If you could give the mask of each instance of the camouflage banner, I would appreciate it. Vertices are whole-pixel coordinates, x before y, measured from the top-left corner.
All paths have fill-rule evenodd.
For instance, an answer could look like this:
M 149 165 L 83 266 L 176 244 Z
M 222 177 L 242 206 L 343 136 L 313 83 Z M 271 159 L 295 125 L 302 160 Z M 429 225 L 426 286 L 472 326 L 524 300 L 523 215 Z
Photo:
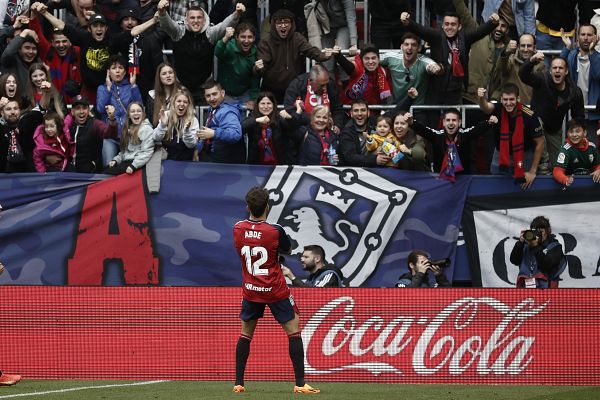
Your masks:
M 246 217 L 244 195 L 251 186 L 264 186 L 270 191 L 273 204 L 268 221 L 281 224 L 293 240 L 293 253 L 285 262 L 300 276 L 305 275 L 298 260 L 304 245 L 318 244 L 324 247 L 328 261 L 340 266 L 351 287 L 394 287 L 399 276 L 408 271 L 405 260 L 409 252 L 417 248 L 427 250 L 433 258 L 454 258 L 461 214 L 471 177 L 460 177 L 454 185 L 431 174 L 382 169 L 282 166 L 277 168 L 242 165 L 220 165 L 165 161 L 163 165 L 161 193 L 149 195 L 145 189 L 143 171 L 112 178 L 77 174 L 0 174 L 0 204 L 4 209 L 0 214 L 0 259 L 8 272 L 0 276 L 0 284 L 47 285 L 111 285 L 236 286 L 241 284 L 240 264 L 232 243 L 232 227 L 235 222 Z M 452 280 L 452 266 L 445 271 Z

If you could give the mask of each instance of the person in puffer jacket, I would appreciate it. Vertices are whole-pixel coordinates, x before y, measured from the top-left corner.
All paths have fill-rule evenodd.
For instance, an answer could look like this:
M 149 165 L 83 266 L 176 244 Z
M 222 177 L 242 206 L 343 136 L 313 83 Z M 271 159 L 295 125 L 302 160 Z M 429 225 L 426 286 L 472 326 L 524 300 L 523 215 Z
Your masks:
M 150 159 L 154 151 L 153 128 L 147 119 L 141 102 L 132 102 L 127 109 L 127 119 L 123 128 L 120 141 L 120 151 L 109 163 L 103 173 L 114 175 L 118 175 L 123 173 L 132 174 L 137 170 L 145 166 Z
M 125 58 L 119 54 L 111 56 L 107 64 L 109 67 L 107 71 L 106 80 L 105 84 L 98 87 L 96 99 L 96 108 L 103 122 L 108 123 L 108 117 L 106 113 L 106 106 L 111 105 L 115 107 L 115 116 L 117 121 L 119 135 L 123 130 L 127 117 L 127 111 L 129 104 L 135 101 L 142 102 L 141 94 L 136 84 L 136 78 L 134 73 L 130 75 L 129 80 L 126 78 L 127 62 Z M 102 156 L 104 165 L 107 165 L 119 151 L 119 144 L 118 140 L 110 139 L 105 139 L 103 143 Z
M 43 118 L 44 123 L 38 126 L 35 131 L 33 137 L 35 145 L 33 152 L 33 159 L 36 170 L 41 173 L 50 172 L 61 172 L 65 170 L 73 155 L 74 147 L 69 130 L 64 125 L 63 119 L 56 113 L 52 112 L 46 114 Z

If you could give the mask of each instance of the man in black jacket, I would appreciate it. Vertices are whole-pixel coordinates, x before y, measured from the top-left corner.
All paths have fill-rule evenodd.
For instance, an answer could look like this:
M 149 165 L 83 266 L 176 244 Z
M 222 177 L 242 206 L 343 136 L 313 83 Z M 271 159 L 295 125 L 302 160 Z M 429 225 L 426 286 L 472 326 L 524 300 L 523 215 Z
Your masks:
M 580 119 L 585 119 L 584 103 L 582 91 L 569 77 L 567 61 L 559 57 L 552 59 L 549 71 L 539 72 L 533 72 L 535 65 L 544 60 L 544 53 L 538 52 L 531 56 L 530 60 L 522 65 L 519 71 L 519 76 L 523 83 L 530 85 L 533 89 L 531 107 L 542 122 L 551 169 L 556 162 L 558 154 L 562 145 L 563 121 L 569 110 L 571 111 L 571 118 Z
M 331 264 L 326 264 L 326 261 L 324 249 L 318 245 L 305 246 L 301 258 L 304 270 L 310 273 L 309 277 L 303 281 L 295 276 L 289 268 L 283 265 L 281 266 L 283 275 L 292 281 L 293 286 L 304 287 L 343 287 L 343 274 L 338 268 Z
M 463 90 L 468 86 L 468 56 L 472 44 L 490 34 L 499 22 L 499 16 L 495 13 L 490 16 L 490 20 L 472 30 L 463 31 L 460 18 L 456 13 L 448 13 L 444 15 L 441 30 L 422 26 L 411 20 L 409 12 L 403 12 L 400 19 L 407 30 L 416 34 L 431 45 L 431 58 L 436 62 L 442 65 L 444 70 L 443 74 L 431 76 L 428 88 L 427 104 L 461 104 Z
M 350 112 L 351 119 L 346 125 L 340 134 L 339 147 L 340 165 L 360 167 L 371 167 L 382 166 L 386 164 L 390 161 L 390 157 L 382 153 L 368 153 L 366 149 L 366 139 L 368 135 L 375 131 L 375 119 L 369 115 L 368 103 L 363 99 L 357 99 L 352 101 Z
M 117 123 L 114 114 L 115 110 L 113 105 L 106 106 L 106 112 L 108 117 L 109 125 L 95 118 L 90 114 L 89 105 L 89 99 L 85 96 L 79 95 L 73 98 L 71 113 L 72 119 L 72 123 L 69 127 L 72 140 L 75 144 L 75 149 L 72 161 L 68 168 L 69 172 L 94 173 L 101 172 L 103 168 L 101 155 L 103 138 L 117 138 Z
M 497 117 L 492 115 L 489 119 L 469 128 L 461 128 L 462 120 L 460 112 L 456 109 L 449 109 L 444 112 L 443 119 L 443 129 L 439 130 L 428 127 L 414 120 L 410 114 L 407 115 L 409 122 L 416 134 L 431 142 L 433 153 L 434 170 L 440 172 L 440 177 L 455 182 L 455 174 L 468 169 L 466 163 L 470 158 L 468 153 L 469 149 L 468 142 L 487 131 L 489 125 L 493 125 L 498 122 Z

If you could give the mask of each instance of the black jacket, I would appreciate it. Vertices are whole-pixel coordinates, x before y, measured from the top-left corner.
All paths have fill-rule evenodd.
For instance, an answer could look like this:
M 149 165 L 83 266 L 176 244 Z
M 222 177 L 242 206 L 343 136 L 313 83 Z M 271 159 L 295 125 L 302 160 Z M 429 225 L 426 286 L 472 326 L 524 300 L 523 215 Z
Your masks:
M 533 72 L 535 65 L 527 60 L 522 65 L 519 71 L 519 76 L 522 82 L 533 87 L 533 92 L 531 102 L 531 107 L 537 116 L 541 118 L 545 129 L 553 131 L 561 130 L 564 118 L 569 110 L 571 110 L 571 118 L 585 119 L 585 115 L 583 95 L 581 89 L 572 81 L 568 74 L 566 80 L 566 88 L 563 96 L 559 96 L 559 94 L 549 72 Z
M 434 168 L 436 172 L 440 172 L 442 163 L 448 147 L 446 143 L 447 135 L 445 129 L 438 130 L 425 126 L 415 120 L 412 125 L 414 132 L 430 142 L 433 149 L 433 156 Z M 469 148 L 468 142 L 480 135 L 486 132 L 489 126 L 487 121 L 483 121 L 473 127 L 465 128 L 459 128 L 457 133 L 458 137 L 456 144 L 459 156 L 463 164 L 467 163 L 469 158 L 468 154 Z
M 289 165 L 294 163 L 293 152 L 294 146 L 292 140 L 292 134 L 297 129 L 298 119 L 295 112 L 290 120 L 279 118 L 276 123 L 271 123 L 270 126 L 272 135 L 272 139 L 277 157 L 277 163 L 280 165 Z M 262 127 L 256 121 L 256 116 L 249 115 L 242 123 L 242 131 L 247 135 L 248 141 L 248 155 L 247 164 L 259 164 L 259 140 L 262 134 Z
M 367 153 L 365 150 L 365 139 L 361 141 L 362 133 L 356 125 L 354 120 L 350 120 L 343 129 L 340 135 L 338 152 L 340 160 L 340 165 L 359 167 L 377 167 L 376 159 L 377 157 L 375 153 Z M 368 117 L 365 131 L 368 133 L 375 131 L 375 119 L 372 117 Z
M 464 70 L 464 78 L 456 78 L 452 77 L 452 67 L 449 63 L 450 48 L 445 33 L 440 29 L 425 27 L 410 20 L 407 29 L 429 43 L 431 47 L 431 58 L 444 67 L 443 74 L 430 76 L 430 79 L 427 94 L 427 104 L 448 104 L 443 98 L 445 90 L 456 90 L 461 82 L 466 90 L 468 83 L 468 56 L 472 44 L 488 35 L 494 30 L 496 25 L 490 21 L 483 24 L 472 30 L 461 29 L 457 34 L 459 54 L 460 61 Z
M 309 277 L 304 281 L 296 277 L 292 282 L 293 286 L 304 287 L 344 287 L 344 279 L 343 274 L 340 269 L 333 265 L 327 265 L 322 268 L 309 275 Z

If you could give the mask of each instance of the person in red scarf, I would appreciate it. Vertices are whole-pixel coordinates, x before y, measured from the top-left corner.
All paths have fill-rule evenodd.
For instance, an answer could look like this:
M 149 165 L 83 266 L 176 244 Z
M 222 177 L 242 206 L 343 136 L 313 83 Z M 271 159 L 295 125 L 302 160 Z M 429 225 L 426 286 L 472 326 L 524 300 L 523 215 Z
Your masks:
M 554 179 L 559 183 L 568 187 L 573 183 L 575 175 L 591 175 L 594 183 L 600 183 L 600 154 L 594 143 L 589 141 L 586 137 L 586 130 L 584 120 L 572 119 L 567 124 L 567 137 L 566 142 L 561 148 L 553 172 Z
M 370 105 L 383 104 L 392 94 L 389 76 L 384 68 L 380 66 L 380 60 L 379 49 L 370 44 L 366 44 L 361 50 L 359 55 L 354 51 L 350 51 L 349 55 L 355 57 L 352 63 L 341 53 L 341 49 L 337 46 L 334 47 L 335 59 L 336 63 L 348 74 L 349 79 L 342 91 L 340 97 L 343 104 L 351 104 L 353 100 L 361 98 L 365 99 Z
M 486 91 L 483 87 L 478 89 L 479 106 L 484 113 L 495 115 L 499 122 L 494 129 L 495 135 L 495 148 L 490 167 L 491 174 L 512 174 L 516 182 L 520 183 L 523 190 L 530 187 L 537 176 L 538 168 L 546 170 L 548 165 L 540 165 L 545 144 L 545 139 L 542 126 L 539 119 L 531 109 L 520 102 L 519 89 L 515 84 L 510 83 L 504 85 L 501 90 L 500 102 L 495 104 L 486 101 Z
M 498 120 L 495 116 L 491 116 L 488 120 L 482 121 L 474 126 L 466 128 L 461 127 L 462 123 L 461 112 L 454 108 L 445 111 L 443 115 L 443 129 L 439 130 L 426 126 L 414 120 L 410 112 L 404 115 L 409 124 L 413 127 L 414 132 L 430 142 L 433 149 L 433 156 L 434 170 L 440 173 L 440 178 L 447 180 L 451 182 L 455 182 L 457 174 L 464 170 L 462 160 L 468 159 L 469 142 L 488 131 L 489 126 L 497 124 Z
M 335 82 L 330 76 L 326 68 L 321 64 L 315 64 L 308 73 L 301 74 L 294 79 L 289 85 L 285 93 L 284 100 L 284 108 L 289 114 L 293 114 L 296 109 L 296 103 L 300 100 L 304 112 L 300 120 L 300 125 L 308 126 L 310 124 L 311 112 L 317 106 L 321 105 L 327 107 L 332 114 L 333 122 L 332 128 L 336 135 L 339 134 L 344 126 L 345 115 Z

